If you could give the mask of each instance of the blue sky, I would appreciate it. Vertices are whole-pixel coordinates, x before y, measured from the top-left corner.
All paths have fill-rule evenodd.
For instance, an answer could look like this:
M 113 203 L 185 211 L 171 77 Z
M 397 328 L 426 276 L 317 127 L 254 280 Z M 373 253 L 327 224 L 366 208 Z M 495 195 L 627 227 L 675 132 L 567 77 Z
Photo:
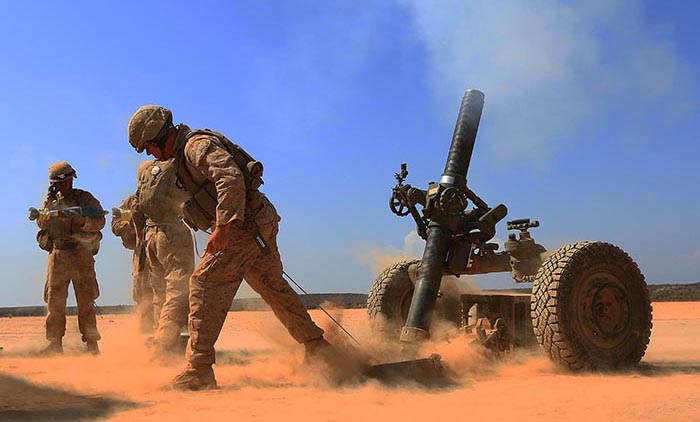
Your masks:
M 4 4 L 0 22 L 0 120 L 5 153 L 0 158 L 6 177 L 0 191 L 6 200 L 0 211 L 0 223 L 5 239 L 0 248 L 4 277 L 0 287 L 0 306 L 40 305 L 47 256 L 34 241 L 36 226 L 25 218 L 27 207 L 39 205 L 47 186 L 47 167 L 56 160 L 68 160 L 78 171 L 76 186 L 91 191 L 108 209 L 135 189 L 135 170 L 145 156 L 136 154 L 127 143 L 126 127 L 130 114 L 141 104 L 156 103 L 172 108 L 176 121 L 222 131 L 265 164 L 265 190 L 283 216 L 279 241 L 285 267 L 310 292 L 366 292 L 381 266 L 422 252 L 410 219 L 392 216 L 386 205 L 400 162 L 409 162 L 409 182 L 420 187 L 440 177 L 464 89 L 477 88 L 486 93 L 486 104 L 469 175 L 469 186 L 491 204 L 506 203 L 510 218 L 532 217 L 543 223 L 532 235 L 549 250 L 583 239 L 605 240 L 623 247 L 639 264 L 649 282 L 698 282 L 697 265 L 700 260 L 697 158 L 700 152 L 700 28 L 700 6 L 695 2 L 600 1 L 582 4 L 560 1 L 386 1 L 285 1 L 119 2 L 114 4 L 37 2 Z M 107 230 L 96 266 L 102 293 L 97 304 L 130 303 L 130 255 Z M 473 278 L 482 287 L 507 287 L 513 285 L 506 274 Z M 497 239 L 506 239 L 505 223 L 500 223 Z

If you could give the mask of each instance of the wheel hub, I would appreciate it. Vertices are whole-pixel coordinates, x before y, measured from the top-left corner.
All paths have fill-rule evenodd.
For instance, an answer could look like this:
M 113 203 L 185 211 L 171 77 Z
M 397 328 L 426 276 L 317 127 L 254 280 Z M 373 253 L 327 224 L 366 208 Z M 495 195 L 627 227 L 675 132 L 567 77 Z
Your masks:
M 631 322 L 629 295 L 623 284 L 610 274 L 599 274 L 588 278 L 583 284 L 583 295 L 579 304 L 579 314 L 583 329 L 583 333 L 587 339 L 598 347 L 606 349 L 614 348 L 623 342 Z

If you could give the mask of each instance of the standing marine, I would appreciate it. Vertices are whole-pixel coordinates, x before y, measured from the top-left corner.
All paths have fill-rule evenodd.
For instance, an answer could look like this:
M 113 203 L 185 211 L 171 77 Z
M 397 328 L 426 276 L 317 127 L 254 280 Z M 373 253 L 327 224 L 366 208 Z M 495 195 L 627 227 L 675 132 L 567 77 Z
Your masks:
M 140 165 L 137 174 L 137 188 L 131 214 L 136 231 L 137 248 L 141 250 L 139 265 L 142 271 L 147 272 L 153 289 L 154 307 L 157 314 L 156 329 L 154 340 L 154 357 L 160 357 L 181 353 L 180 340 L 181 329 L 186 326 L 189 312 L 189 280 L 194 268 L 194 249 L 192 236 L 189 229 L 183 222 L 183 204 L 187 197 L 186 193 L 177 187 L 175 170 L 172 160 L 147 160 Z
M 132 291 L 132 298 L 136 303 L 140 332 L 149 335 L 153 334 L 156 323 L 160 314 L 160 310 L 154 310 L 154 299 L 153 290 L 145 262 L 144 249 L 142 242 L 137 248 L 135 227 L 131 215 L 131 208 L 135 201 L 135 196 L 133 193 L 119 204 L 119 214 L 113 216 L 111 224 L 111 229 L 114 234 L 121 239 L 123 246 L 127 249 L 133 251 L 132 266 L 132 278 L 133 282 Z
M 132 115 L 128 127 L 129 142 L 139 153 L 145 151 L 158 159 L 174 159 L 178 185 L 187 192 L 190 198 L 183 208 L 185 219 L 192 225 L 201 230 L 213 229 L 205 250 L 205 254 L 194 270 L 190 282 L 189 340 L 186 353 L 187 367 L 172 380 L 174 388 L 198 390 L 217 387 L 212 366 L 215 362 L 215 344 L 234 297 L 243 279 L 262 297 L 293 338 L 306 346 L 307 357 L 323 354 L 329 345 L 323 337 L 323 330 L 314 323 L 300 299 L 282 276 L 282 264 L 276 241 L 280 217 L 271 202 L 258 189 L 262 183 L 262 165 L 220 133 L 207 130 L 191 130 L 183 124 L 174 125 L 171 111 L 161 106 L 147 105 L 141 107 Z
M 44 297 L 48 310 L 46 321 L 46 337 L 50 344 L 41 353 L 46 354 L 63 353 L 62 341 L 66 328 L 66 304 L 69 284 L 72 280 L 77 303 L 78 323 L 80 332 L 89 352 L 95 354 L 99 353 L 98 342 L 101 338 L 97 328 L 94 302 L 100 294 L 94 267 L 95 261 L 93 257 L 97 254 L 102 236 L 100 232 L 105 224 L 104 212 L 98 200 L 89 191 L 73 188 L 73 181 L 77 176 L 75 171 L 69 163 L 62 161 L 52 164 L 49 168 L 49 190 L 41 213 L 37 219 L 37 223 L 40 229 L 37 238 L 41 247 L 49 252 L 47 274 Z

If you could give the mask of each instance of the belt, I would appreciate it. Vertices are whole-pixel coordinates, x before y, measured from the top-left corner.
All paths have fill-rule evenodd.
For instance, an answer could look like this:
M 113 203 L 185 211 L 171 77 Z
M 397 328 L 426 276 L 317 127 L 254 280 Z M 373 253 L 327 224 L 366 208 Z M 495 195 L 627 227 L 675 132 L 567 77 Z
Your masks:
M 149 218 L 148 218 L 145 223 L 146 227 L 150 228 L 159 227 L 178 225 L 182 224 L 182 221 L 179 217 L 177 220 L 159 221 L 155 221 Z
M 74 249 L 78 246 L 78 242 L 66 241 L 54 241 L 53 246 L 55 249 L 62 250 L 67 250 Z

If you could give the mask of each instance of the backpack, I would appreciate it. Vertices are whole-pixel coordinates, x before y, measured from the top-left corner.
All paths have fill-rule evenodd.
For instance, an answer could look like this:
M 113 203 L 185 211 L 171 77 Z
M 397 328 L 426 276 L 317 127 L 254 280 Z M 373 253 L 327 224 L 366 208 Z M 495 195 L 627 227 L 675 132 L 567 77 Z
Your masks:
M 190 193 L 192 197 L 183 204 L 183 213 L 185 222 L 192 228 L 206 231 L 216 224 L 216 208 L 218 204 L 217 193 L 215 185 L 212 181 L 206 180 L 200 184 L 195 181 L 185 162 L 183 146 L 176 156 L 176 169 L 178 186 Z M 222 134 L 208 129 L 193 131 L 187 135 L 187 141 L 196 135 L 206 135 L 211 142 L 227 151 L 243 175 L 246 189 L 246 205 L 245 216 L 246 220 L 254 216 L 260 196 L 258 189 L 262 184 L 263 167 L 262 163 L 255 160 L 240 146 L 232 142 Z

